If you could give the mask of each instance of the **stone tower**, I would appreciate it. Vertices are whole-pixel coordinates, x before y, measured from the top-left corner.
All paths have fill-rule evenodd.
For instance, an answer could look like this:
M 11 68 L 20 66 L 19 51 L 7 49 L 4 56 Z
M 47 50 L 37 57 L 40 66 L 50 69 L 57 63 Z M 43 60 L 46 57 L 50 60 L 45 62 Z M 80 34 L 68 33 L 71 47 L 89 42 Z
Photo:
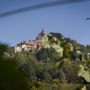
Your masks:
M 43 28 L 41 34 L 43 35 L 47 35 L 46 34 L 44 30 Z
M 46 35 L 46 31 L 45 33 L 44 29 L 42 29 L 41 33 L 39 33 L 36 39 L 37 40 L 43 39 L 41 38 Z

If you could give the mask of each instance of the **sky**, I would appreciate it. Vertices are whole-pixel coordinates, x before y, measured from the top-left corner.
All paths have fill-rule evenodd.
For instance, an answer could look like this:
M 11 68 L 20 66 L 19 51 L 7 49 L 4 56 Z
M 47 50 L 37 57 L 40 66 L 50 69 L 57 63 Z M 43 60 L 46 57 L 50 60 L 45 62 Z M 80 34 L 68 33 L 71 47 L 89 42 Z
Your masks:
M 83 2 L 68 4 L 61 5 L 45 8 L 40 9 L 17 14 L 14 15 L 1 18 L 0 19 L 0 42 L 7 44 L 10 46 L 13 46 L 19 43 L 24 40 L 35 40 L 36 36 L 37 38 L 38 33 L 40 33 L 42 29 L 43 28 L 47 34 L 51 32 L 60 33 L 64 36 L 67 37 L 69 37 L 77 41 L 78 43 L 86 45 L 90 45 L 90 20 L 86 20 L 86 18 L 90 17 L 90 3 L 89 1 L 87 2 Z M 25 7 L 32 5 L 34 5 L 46 2 L 54 1 L 56 0 L 0 0 L 0 13 L 2 13 L 11 10 L 20 8 Z

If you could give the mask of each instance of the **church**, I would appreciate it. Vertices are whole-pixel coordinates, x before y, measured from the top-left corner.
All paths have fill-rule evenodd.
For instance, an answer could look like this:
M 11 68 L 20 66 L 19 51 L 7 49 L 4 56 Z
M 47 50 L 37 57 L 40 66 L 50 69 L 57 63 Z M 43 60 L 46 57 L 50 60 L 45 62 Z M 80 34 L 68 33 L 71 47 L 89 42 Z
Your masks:
M 42 29 L 41 33 L 39 33 L 36 39 L 36 40 L 29 41 L 25 40 L 18 44 L 16 44 L 18 45 L 14 47 L 15 53 L 18 52 L 22 52 L 23 50 L 28 52 L 30 49 L 37 49 L 39 45 L 42 41 L 42 36 L 43 38 L 46 34 L 47 33 L 43 30 L 45 29 Z
M 37 36 L 36 40 L 41 40 L 44 35 L 45 37 L 46 33 L 43 28 L 42 31 L 42 32 L 38 34 L 38 38 Z

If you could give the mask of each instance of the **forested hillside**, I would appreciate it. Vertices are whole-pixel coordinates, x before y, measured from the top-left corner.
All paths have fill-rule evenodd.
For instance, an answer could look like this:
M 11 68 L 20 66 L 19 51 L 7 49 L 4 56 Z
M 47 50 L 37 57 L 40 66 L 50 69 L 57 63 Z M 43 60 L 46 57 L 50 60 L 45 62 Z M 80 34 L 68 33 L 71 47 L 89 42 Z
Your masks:
M 76 41 L 69 38 L 65 38 L 62 34 L 58 33 L 53 33 L 53 32 L 49 34 L 48 34 L 41 38 L 42 42 L 39 44 L 37 49 L 30 49 L 28 52 L 24 51 L 15 53 L 12 49 L 8 47 L 6 48 L 5 49 L 1 56 L 3 56 L 2 58 L 3 64 L 8 61 L 10 62 L 14 62 L 18 65 L 16 65 L 16 69 L 18 72 L 23 74 L 22 79 L 28 81 L 24 84 L 28 87 L 26 90 L 30 89 L 31 90 L 67 90 L 68 87 L 68 90 L 81 90 L 82 88 L 86 88 L 86 90 L 90 90 L 90 47 L 89 45 L 85 46 L 78 43 Z M 7 86 L 8 90 L 12 90 L 12 89 L 13 88 L 8 87 L 8 84 Z M 0 52 L 3 51 L 2 44 Z M 9 74 L 6 78 L 10 77 Z M 3 87 L 3 85 L 0 86 L 2 89 Z M 13 86 L 15 83 L 12 82 Z M 0 74 L 1 72 L 3 70 L 0 70 Z M 0 83 L 2 82 L 0 79 Z M 4 53 L 7 52 L 8 54 Z M 12 80 L 11 81 L 14 79 L 12 77 Z M 16 90 L 17 89 L 13 89 L 14 90 Z M 10 76 L 13 77 L 12 75 Z M 12 65 L 11 63 L 10 65 Z M 11 71 L 10 73 L 12 73 Z M 1 76 L 0 78 L 2 78 Z M 3 88 L 2 90 L 4 90 Z M 10 68 L 11 70 L 11 67 Z

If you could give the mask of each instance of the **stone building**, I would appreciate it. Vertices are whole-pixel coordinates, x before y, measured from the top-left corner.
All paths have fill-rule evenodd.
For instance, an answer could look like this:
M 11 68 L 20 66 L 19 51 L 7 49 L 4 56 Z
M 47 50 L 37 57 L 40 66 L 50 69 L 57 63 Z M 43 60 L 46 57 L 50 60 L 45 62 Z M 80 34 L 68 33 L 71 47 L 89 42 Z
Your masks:
M 14 49 L 15 49 L 15 53 L 18 52 L 22 52 L 22 50 L 21 46 L 15 46 Z
M 31 41 L 27 41 L 25 40 L 18 44 L 16 44 L 18 45 L 14 47 L 15 49 L 15 53 L 18 52 L 22 52 L 24 50 L 25 51 L 29 51 L 31 49 L 37 49 L 42 41 L 42 39 L 41 41 L 42 37 L 46 35 L 45 31 L 42 29 L 42 32 L 38 34 L 38 38 L 37 36 L 36 40 Z
M 46 34 L 43 28 L 42 31 L 42 32 L 38 34 L 37 38 L 35 39 L 37 40 L 41 40 L 43 36 L 47 35 Z

